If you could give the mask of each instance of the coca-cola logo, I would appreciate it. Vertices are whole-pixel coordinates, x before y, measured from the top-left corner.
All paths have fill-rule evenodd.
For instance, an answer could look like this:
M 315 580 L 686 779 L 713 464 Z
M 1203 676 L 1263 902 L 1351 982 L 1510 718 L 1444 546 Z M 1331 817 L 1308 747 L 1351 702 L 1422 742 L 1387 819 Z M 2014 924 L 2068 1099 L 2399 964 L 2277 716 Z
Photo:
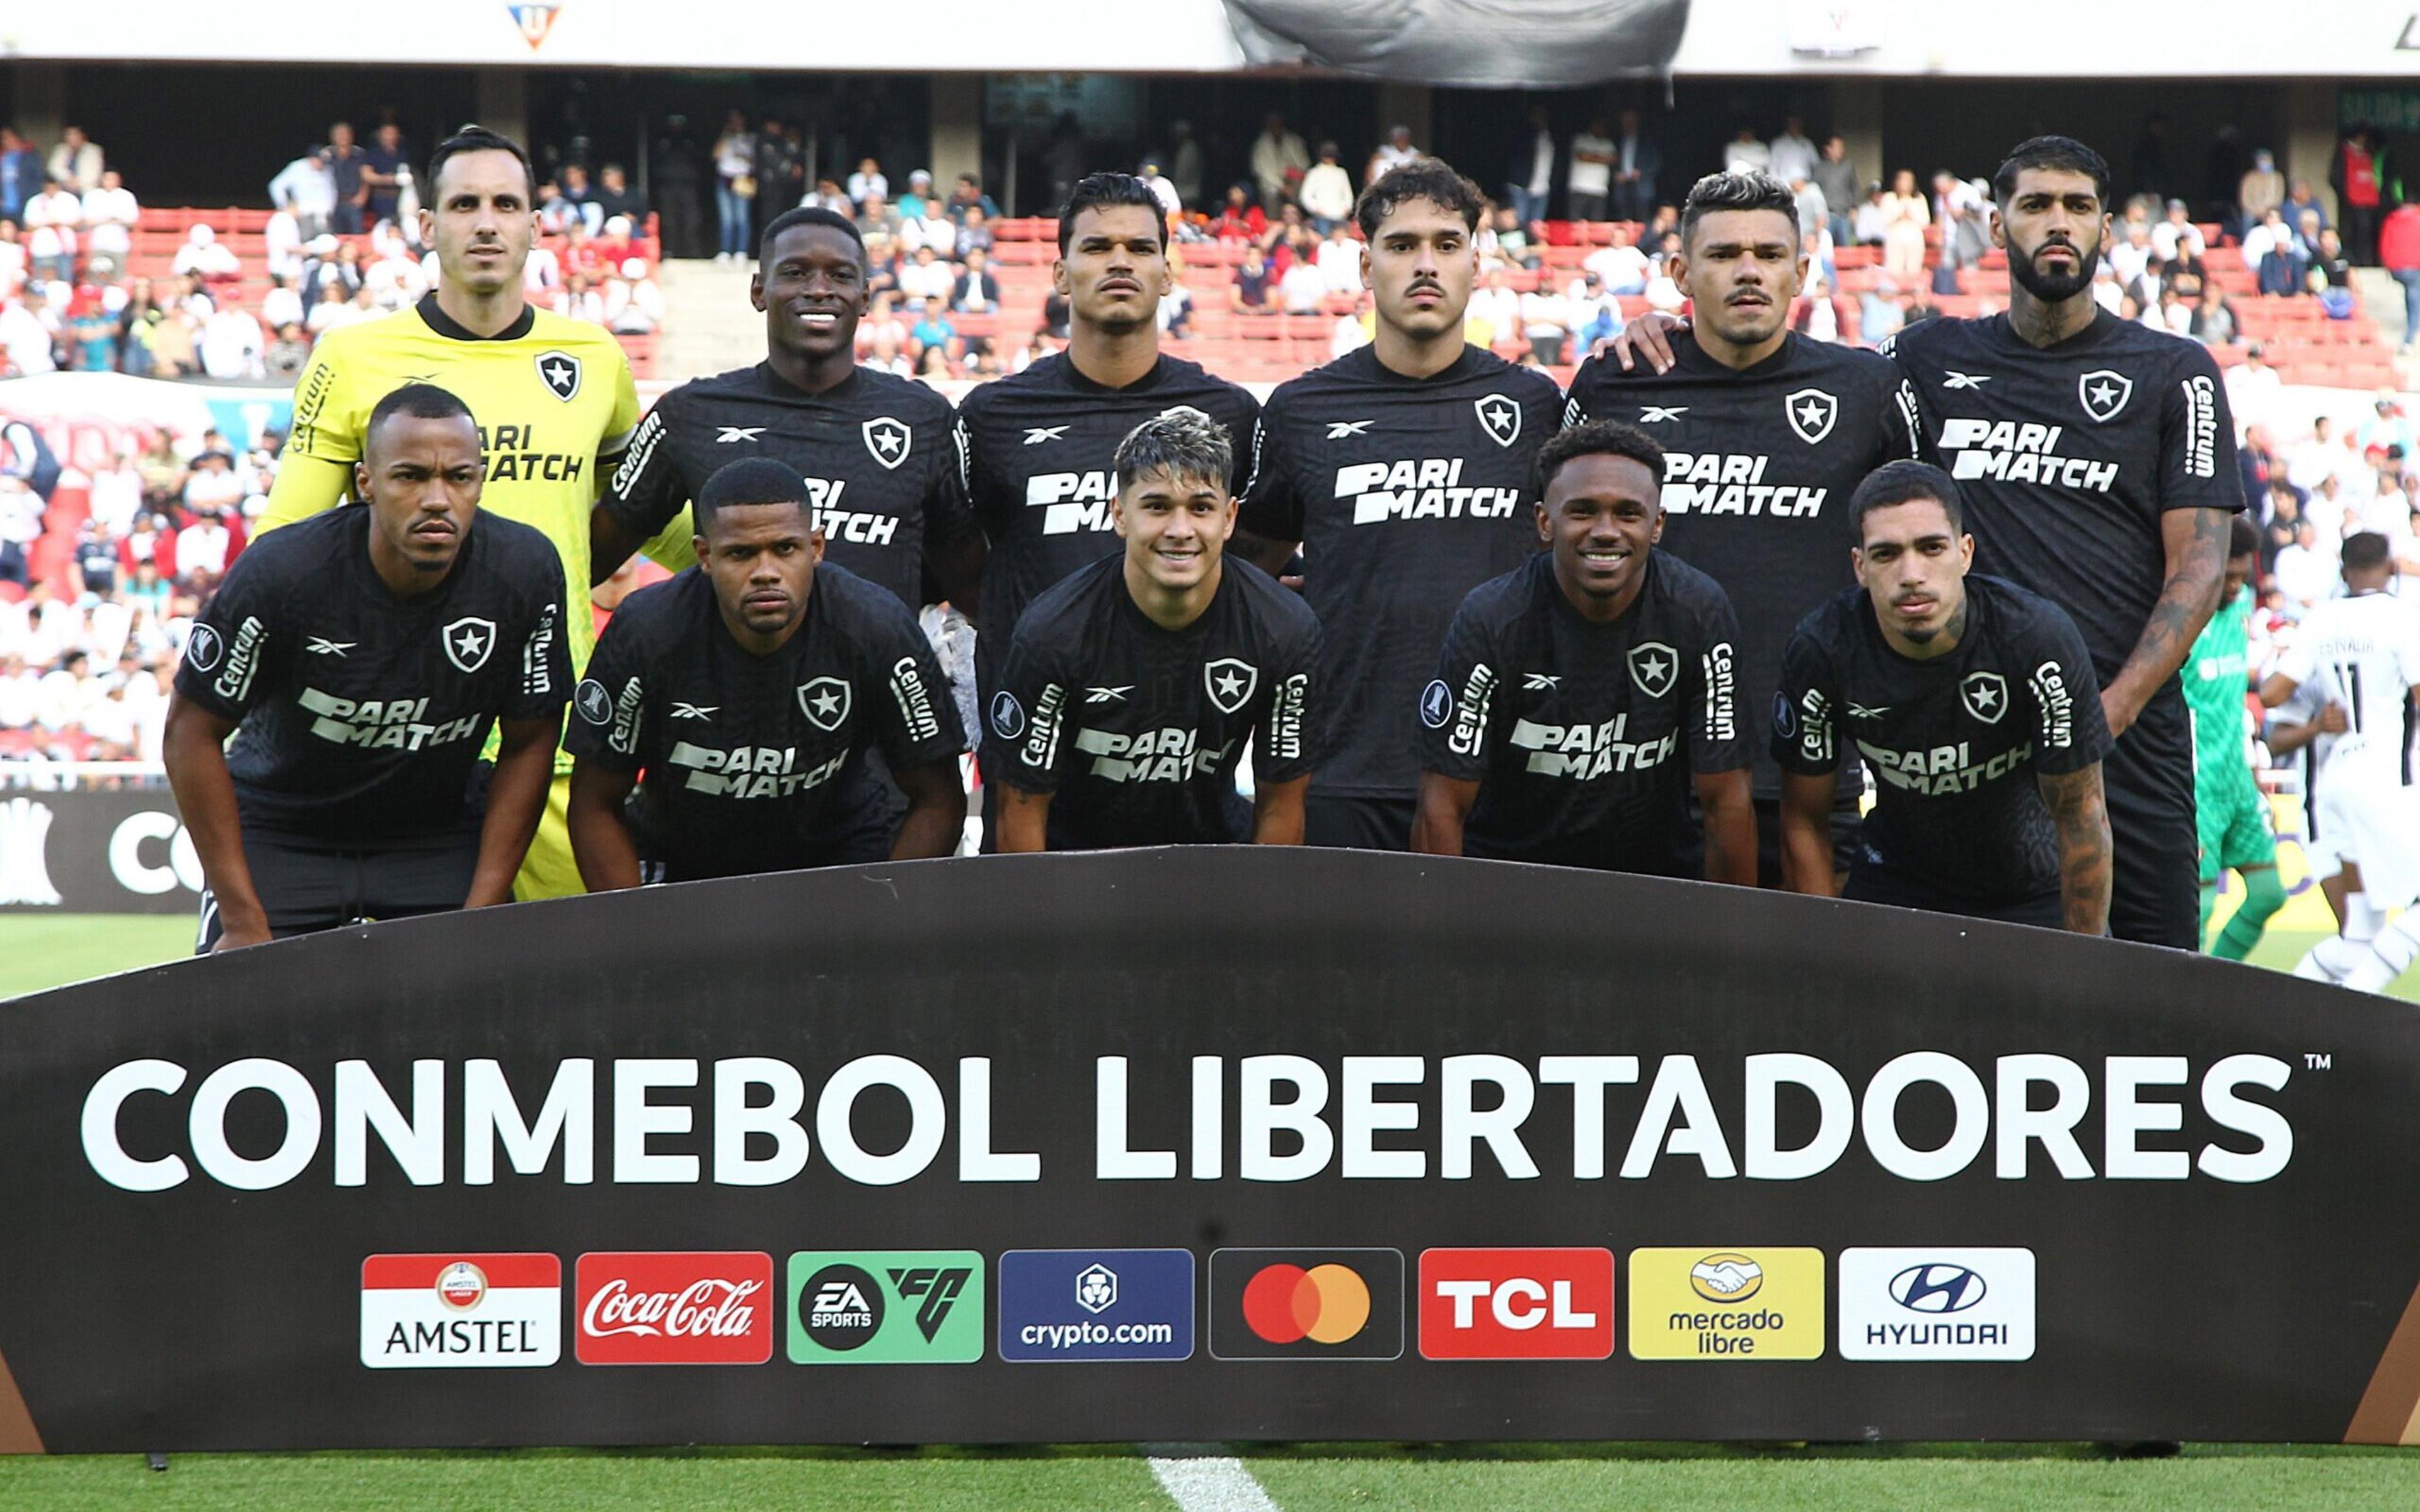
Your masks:
M 575 1354 L 582 1364 L 759 1364 L 770 1359 L 774 1319 L 765 1300 L 771 1290 L 771 1256 L 753 1252 L 628 1252 L 582 1254 L 576 1264 L 578 1327 Z
M 762 1282 L 714 1277 L 701 1278 L 677 1291 L 635 1291 L 617 1276 L 589 1299 L 582 1312 L 582 1331 L 592 1335 L 636 1335 L 665 1337 L 744 1335 L 755 1327 L 756 1309 L 748 1300 L 763 1289 Z

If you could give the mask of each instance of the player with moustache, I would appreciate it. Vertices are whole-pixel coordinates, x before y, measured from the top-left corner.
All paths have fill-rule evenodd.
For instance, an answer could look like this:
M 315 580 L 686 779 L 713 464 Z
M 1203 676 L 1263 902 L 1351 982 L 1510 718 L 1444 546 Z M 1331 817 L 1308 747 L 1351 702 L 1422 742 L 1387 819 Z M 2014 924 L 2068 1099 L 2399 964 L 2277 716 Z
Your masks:
M 1420 786 L 1413 850 L 1757 885 L 1749 733 L 1736 698 L 1737 620 L 1718 582 L 1659 548 L 1666 457 L 1652 439 L 1629 424 L 1585 422 L 1549 440 L 1539 455 L 1544 500 L 1534 508 L 1534 528 L 1548 550 L 1471 592 L 1453 617 L 1434 678 L 1419 696 Z M 1692 793 L 1703 816 L 1702 833 L 1689 811 Z
M 1081 569 L 1038 597 L 1018 625 L 988 708 L 984 766 L 1001 791 L 999 850 L 1020 852 L 1200 842 L 1302 843 L 1305 800 L 1320 722 L 1319 624 L 1300 597 L 1225 549 L 1234 527 L 1232 443 L 1224 427 L 1199 412 L 1182 409 L 1143 422 L 1117 450 L 1117 532 L 1125 551 Z M 1236 788 L 1236 769 L 1249 748 L 1255 788 L 1249 812 Z
M 966 809 L 956 761 L 966 743 L 943 674 L 912 610 L 893 594 L 828 561 L 806 479 L 786 462 L 760 456 L 725 464 L 693 496 L 696 566 L 628 596 L 614 615 L 579 687 L 566 739 L 575 759 L 570 812 L 572 841 L 583 880 L 591 891 L 857 861 L 853 842 L 871 795 L 845 779 L 869 746 L 878 746 L 908 801 L 890 858 L 945 856 L 954 848 Z
M 829 562 L 891 592 L 911 609 L 944 599 L 973 615 L 985 544 L 965 503 L 949 402 L 928 385 L 858 364 L 855 333 L 870 300 L 863 238 L 851 219 L 811 206 L 783 211 L 766 225 L 749 297 L 765 320 L 767 356 L 760 363 L 688 382 L 663 394 L 643 421 L 592 519 L 591 576 L 600 582 L 650 538 L 679 537 L 679 548 L 653 553 L 670 566 L 688 565 L 692 525 L 682 514 L 707 478 L 731 461 L 751 456 L 774 457 L 802 473 Z M 863 822 L 853 858 L 876 861 L 889 855 L 907 810 L 907 797 L 889 778 L 878 743 L 867 746 L 865 765 L 847 779 L 875 795 L 856 807 Z
M 1962 483 L 1978 568 L 2045 595 L 2071 616 L 2093 656 L 2105 722 L 2116 741 L 2102 773 L 2115 849 L 2109 930 L 2116 937 L 2185 949 L 2197 949 L 2197 840 L 2190 724 L 2177 673 L 2216 605 L 2228 550 L 2230 518 L 2244 507 L 2231 422 L 2215 363 L 2199 343 L 2150 330 L 2102 309 L 2092 297 L 2092 277 L 2110 235 L 2108 164 L 2091 147 L 2065 136 L 2040 136 L 2017 145 L 1994 175 L 1993 242 L 2007 252 L 2011 281 L 2008 311 L 1986 318 L 1927 318 L 1885 341 L 1917 414 L 1919 455 Z M 1668 317 L 1643 316 L 1617 339 L 1618 363 L 1641 352 L 1659 372 L 1671 366 Z
M 1394 169 L 1362 193 L 1354 212 L 1365 238 L 1359 270 L 1376 312 L 1372 344 L 1280 385 L 1269 399 L 1240 517 L 1236 551 L 1273 574 L 1301 548 L 1304 594 L 1325 630 L 1322 679 L 1335 703 L 1331 735 L 1307 800 L 1307 842 L 1320 846 L 1407 850 L 1420 785 L 1418 706 L 1448 626 L 1470 590 L 1515 567 L 1538 551 L 1536 457 L 1558 425 L 1561 396 L 1553 381 L 1466 342 L 1465 320 L 1478 265 L 1474 237 L 1485 204 L 1478 189 L 1439 160 L 1424 159 Z
M 1974 553 L 1958 486 L 1941 469 L 1907 460 L 1879 469 L 1854 494 L 1847 512 L 1859 538 L 1851 557 L 1857 582 L 1807 617 L 1789 641 L 1774 709 L 1772 752 L 1782 767 L 1785 879 L 1792 890 L 2098 934 L 2106 933 L 2113 860 L 2100 768 L 2109 746 L 2088 654 L 2071 618 L 2049 600 L 2005 580 L 1969 572 Z M 1835 887 L 1830 819 L 1843 750 L 1861 756 L 1875 777 L 1878 794 L 1844 888 Z
M 506 903 L 547 800 L 563 708 L 571 685 L 561 559 L 539 530 L 481 509 L 484 462 L 470 409 L 447 390 L 415 383 L 393 390 L 367 415 L 351 486 L 359 507 L 325 512 L 259 540 L 237 561 L 190 632 L 170 700 L 163 760 L 206 880 L 197 951 L 223 950 L 350 923 Z M 491 773 L 478 760 L 491 729 L 502 735 Z
M 1681 211 L 1683 255 L 1672 273 L 1697 317 L 1670 336 L 1675 366 L 1664 376 L 1625 372 L 1616 361 L 1593 356 L 1575 374 L 1565 410 L 1566 424 L 1606 418 L 1634 423 L 1657 440 L 1667 457 L 1660 549 L 1711 576 L 1728 594 L 1740 621 L 1737 678 L 1742 707 L 1762 711 L 1777 685 L 1783 648 L 1801 620 L 1850 582 L 1844 564 L 1855 543 L 1847 502 L 1863 478 L 1886 462 L 1914 455 L 1913 414 L 1900 403 L 1897 370 L 1875 352 L 1812 339 L 1787 328 L 1808 267 L 1792 192 L 1768 174 L 1711 174 L 1693 186 Z M 1781 885 L 1780 767 L 1758 742 L 1753 775 L 1761 881 Z M 1831 821 L 1837 872 L 1844 878 L 1855 850 L 1863 780 L 1853 759 L 1843 764 Z

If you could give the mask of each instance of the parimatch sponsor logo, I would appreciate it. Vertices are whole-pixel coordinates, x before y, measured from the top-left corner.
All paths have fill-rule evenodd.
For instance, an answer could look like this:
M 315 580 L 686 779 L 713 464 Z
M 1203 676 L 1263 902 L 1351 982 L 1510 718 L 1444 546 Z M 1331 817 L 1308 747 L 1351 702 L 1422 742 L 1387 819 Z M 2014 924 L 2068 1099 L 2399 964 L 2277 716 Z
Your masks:
M 2030 1248 L 1930 1246 L 1849 1248 L 1839 1254 L 1839 1354 L 1843 1359 L 1886 1361 L 2028 1360 L 2035 1354 L 2037 1335 L 2036 1257 Z
M 1105 471 L 1035 473 L 1027 479 L 1026 504 L 1044 509 L 1043 534 L 1051 535 L 1112 530 L 1114 525 L 1116 491 L 1114 472 Z
M 1467 486 L 1462 482 L 1464 457 L 1414 459 L 1350 465 L 1336 470 L 1333 498 L 1350 502 L 1356 526 L 1400 520 L 1459 518 L 1510 518 L 1520 506 L 1520 489 L 1512 486 Z M 1517 429 L 1517 409 L 1512 411 Z
M 1944 420 L 1938 447 L 1955 479 L 2043 484 L 2090 492 L 2106 492 L 2117 486 L 2118 464 L 2060 455 L 2058 448 L 2067 427 L 2031 423 L 1950 418 Z
M 1827 498 L 1826 488 L 1765 481 L 1772 458 L 1761 455 L 1667 452 L 1660 499 L 1663 510 L 1671 514 L 1810 519 L 1819 517 Z
M 1209 1266 L 1211 1355 L 1221 1360 L 1391 1360 L 1401 1357 L 1404 1344 L 1404 1261 L 1402 1252 L 1388 1248 L 1350 1249 L 1222 1249 L 1213 1252 Z
M 1627 713 L 1600 723 L 1547 724 L 1518 717 L 1508 740 L 1514 748 L 1530 751 L 1526 769 L 1532 774 L 1580 780 L 1593 779 L 1611 772 L 1641 772 L 1652 769 L 1673 755 L 1677 748 L 1677 731 L 1641 742 L 1626 740 Z
M 986 1277 L 984 1257 L 973 1251 L 799 1252 L 790 1256 L 786 1267 L 788 1359 L 799 1365 L 870 1364 L 961 1364 L 978 1361 L 984 1354 Z
M 847 765 L 852 753 L 845 752 L 802 769 L 798 766 L 797 748 L 744 746 L 727 749 L 706 747 L 684 740 L 676 743 L 666 758 L 667 765 L 685 769 L 684 788 L 706 795 L 738 798 L 784 797 L 812 789 L 830 779 Z
M 427 718 L 429 698 L 358 701 L 344 699 L 306 687 L 297 698 L 297 704 L 313 717 L 311 731 L 315 736 L 336 744 L 373 748 L 418 750 L 477 737 L 483 733 L 489 720 L 483 715 L 432 722 Z
M 1187 781 L 1199 775 L 1214 775 L 1223 769 L 1236 743 L 1203 748 L 1194 729 L 1170 727 L 1129 734 L 1080 727 L 1074 741 L 1078 751 L 1092 758 L 1091 776 L 1113 782 Z
M 1824 1257 L 1822 1250 L 1803 1247 L 1714 1248 L 1655 1247 L 1633 1250 L 1629 1269 L 1629 1350 L 1634 1358 L 1663 1360 L 1801 1360 L 1821 1358 L 1824 1344 Z
M 1854 743 L 1871 764 L 1880 781 L 1924 796 L 1973 792 L 1985 783 L 1997 780 L 2028 764 L 2033 753 L 2030 743 L 2011 748 L 1979 762 L 1973 760 L 1969 742 L 1962 741 L 1944 746 L 1903 750 L 1888 748 L 1858 738 Z
M 368 1257 L 363 1263 L 360 1347 L 362 1365 L 372 1369 L 542 1367 L 555 1364 L 561 1355 L 562 1327 L 561 1265 L 553 1254 L 392 1254 Z

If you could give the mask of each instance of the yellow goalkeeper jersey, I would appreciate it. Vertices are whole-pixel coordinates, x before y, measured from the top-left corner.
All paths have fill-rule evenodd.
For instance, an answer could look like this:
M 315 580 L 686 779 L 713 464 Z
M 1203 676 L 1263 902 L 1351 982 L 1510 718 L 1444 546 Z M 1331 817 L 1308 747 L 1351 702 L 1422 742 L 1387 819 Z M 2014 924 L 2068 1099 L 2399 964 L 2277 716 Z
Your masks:
M 627 358 L 613 335 L 598 327 L 531 308 L 514 326 L 492 337 L 479 337 L 444 315 L 431 293 L 411 309 L 322 334 L 295 392 L 293 425 L 259 530 L 267 531 L 333 507 L 348 495 L 368 417 L 380 398 L 404 383 L 427 381 L 462 398 L 479 427 L 487 469 L 480 507 L 537 528 L 554 544 L 564 565 L 571 659 L 577 675 L 584 669 L 595 640 L 594 616 L 578 610 L 590 604 L 590 511 L 639 419 L 638 400 Z

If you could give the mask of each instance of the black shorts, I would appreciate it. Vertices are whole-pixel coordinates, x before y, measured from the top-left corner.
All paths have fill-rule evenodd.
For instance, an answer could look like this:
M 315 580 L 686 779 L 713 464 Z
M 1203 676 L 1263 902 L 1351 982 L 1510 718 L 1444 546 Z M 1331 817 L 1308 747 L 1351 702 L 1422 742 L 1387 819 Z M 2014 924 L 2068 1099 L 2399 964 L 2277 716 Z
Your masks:
M 2055 929 L 2063 928 L 2065 916 L 2061 898 L 2055 892 L 2047 896 L 2009 902 L 1992 902 L 1961 898 L 1940 891 L 1902 872 L 1866 861 L 1861 856 L 1852 868 L 1842 896 L 1853 901 Z
M 272 936 L 282 938 L 342 927 L 356 922 L 450 911 L 462 906 L 476 869 L 480 839 L 474 834 L 368 849 L 348 848 L 301 837 L 246 829 L 241 846 Z M 214 895 L 205 889 L 201 896 L 195 954 L 208 953 L 222 934 L 221 916 Z
M 2113 844 L 2110 933 L 2113 937 L 2188 950 L 2199 948 L 2198 837 L 2190 728 L 2180 698 L 2172 686 L 2156 697 L 2102 763 L 2104 795 Z
M 1411 798 L 1366 797 L 1310 794 L 1305 800 L 1305 844 L 1319 847 L 1408 852 L 1417 800 Z
M 1784 887 L 1779 797 L 1753 799 L 1757 833 L 1759 887 L 1772 890 Z M 1833 867 L 1836 879 L 1848 872 L 1859 851 L 1863 819 L 1854 799 L 1845 799 L 1831 811 Z M 1704 876 L 1703 812 L 1693 789 L 1688 801 L 1691 828 L 1688 836 L 1685 870 L 1682 874 L 1697 879 Z

